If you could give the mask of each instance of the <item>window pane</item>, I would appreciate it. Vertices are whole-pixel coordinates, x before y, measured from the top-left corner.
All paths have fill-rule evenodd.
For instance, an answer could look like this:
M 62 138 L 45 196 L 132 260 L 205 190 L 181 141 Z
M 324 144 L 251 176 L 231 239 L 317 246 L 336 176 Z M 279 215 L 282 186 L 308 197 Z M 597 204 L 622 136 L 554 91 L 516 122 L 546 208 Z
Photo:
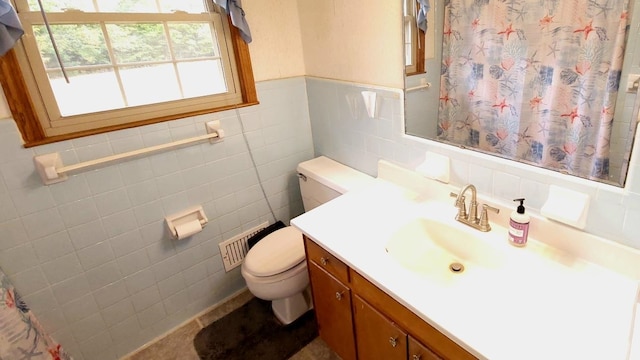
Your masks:
M 414 56 L 413 51 L 413 36 L 414 38 L 412 22 L 405 22 L 404 37 L 405 35 L 405 66 L 413 65 Z
M 117 63 L 126 63 L 152 61 L 160 61 L 170 59 L 170 55 L 166 40 L 163 24 L 158 23 L 141 23 L 143 24 L 122 25 L 108 24 L 107 27 L 116 59 Z
M 205 12 L 204 4 L 204 0 L 121 0 L 117 1 L 111 0 L 97 0 L 101 12 L 128 12 L 151 13 L 170 13 L 178 10 L 193 13 L 200 13 Z
M 155 13 L 159 12 L 156 4 L 155 0 L 101 0 L 97 1 L 100 12 L 127 12 L 150 13 Z
M 206 2 L 203 0 L 160 0 L 159 2 L 163 12 L 172 12 L 177 10 L 184 11 L 190 13 L 198 13 L 207 12 L 204 3 Z
M 167 13 L 177 11 L 184 11 L 190 13 L 198 13 L 207 12 L 203 0 L 110 0 L 96 0 L 97 9 L 93 0 L 42 0 L 45 11 L 50 12 L 61 12 L 67 9 L 75 9 L 87 12 L 110 12 Z M 29 8 L 32 11 L 40 11 L 38 0 L 28 0 Z
M 222 57 L 225 45 L 219 43 L 216 28 L 215 19 L 209 16 L 176 14 L 175 19 L 170 15 L 135 15 L 112 18 L 111 14 L 93 15 L 74 13 L 73 17 L 52 15 L 50 19 L 53 36 L 69 79 L 69 84 L 63 78 L 61 68 L 45 25 L 41 24 L 33 25 L 34 38 L 44 65 L 44 72 L 36 68 L 38 82 L 43 84 L 42 90 L 49 98 L 51 104 L 57 103 L 57 108 L 50 111 L 54 115 L 58 113 L 63 117 L 92 114 L 101 119 L 107 117 L 107 113 L 101 114 L 96 113 L 133 107 L 228 93 L 235 90 L 224 71 L 227 67 L 223 62 L 227 57 Z M 42 0 L 46 11 L 57 12 L 74 9 L 90 12 L 155 12 L 184 11 L 201 13 L 206 10 L 204 0 Z M 39 12 L 38 0 L 27 0 L 34 11 Z M 71 24 L 67 21 L 78 21 Z
M 93 71 L 67 71 L 70 80 L 67 84 L 59 71 L 54 71 L 50 72 L 50 83 L 60 110 L 62 116 L 68 116 L 122 108 L 124 104 L 116 77 L 113 71 L 105 69 Z
M 16 102 L 20 108 L 30 109 L 39 115 L 44 135 L 25 132 L 25 140 L 29 146 L 54 140 L 58 135 L 79 136 L 88 132 L 102 132 L 112 128 L 171 119 L 195 113 L 214 112 L 235 104 L 252 104 L 256 102 L 255 86 L 249 73 L 251 67 L 247 47 L 237 46 L 238 36 L 229 30 L 228 16 L 209 11 L 210 0 L 14 0 L 20 9 L 18 15 L 25 27 L 26 35 L 21 42 L 23 56 L 8 62 L 10 67 L 2 67 L 2 76 L 13 76 L 12 71 L 18 68 L 27 80 L 28 92 L 17 86 L 9 86 L 9 91 L 17 93 Z M 53 44 L 40 15 L 40 2 L 48 13 L 48 23 L 52 26 Z M 23 123 L 30 125 L 33 118 L 28 110 L 15 116 Z M 70 81 L 65 81 L 62 74 L 65 69 Z M 59 51 L 60 60 L 53 49 L 56 45 Z
M 110 61 L 103 34 L 99 25 L 93 24 L 76 24 L 72 25 L 52 25 L 51 28 L 60 54 L 65 67 L 82 66 L 101 65 L 110 64 Z M 54 52 L 53 47 L 45 26 L 37 25 L 33 28 L 36 39 L 45 68 L 50 69 L 56 69 L 60 67 Z
M 219 50 L 217 46 L 217 40 L 214 46 L 215 36 L 209 23 L 171 23 L 169 26 L 172 43 L 176 59 L 189 59 L 205 57 L 219 57 Z
M 227 92 L 227 87 L 225 83 L 221 60 L 214 60 L 212 61 L 202 61 L 183 63 L 178 64 L 178 71 L 183 87 L 184 97 L 186 98 L 216 94 Z
M 415 6 L 416 0 L 403 0 L 403 15 L 405 16 L 415 14 Z
M 147 66 L 124 68 L 120 73 L 127 101 L 129 106 L 135 106 L 180 99 L 182 98 L 178 84 L 176 74 L 172 64 L 160 64 Z
M 92 0 L 41 0 L 45 11 L 50 12 L 61 12 L 67 9 L 72 9 L 81 10 L 87 12 L 94 12 L 95 8 Z M 32 11 L 41 11 L 37 0 L 28 0 L 29 8 Z

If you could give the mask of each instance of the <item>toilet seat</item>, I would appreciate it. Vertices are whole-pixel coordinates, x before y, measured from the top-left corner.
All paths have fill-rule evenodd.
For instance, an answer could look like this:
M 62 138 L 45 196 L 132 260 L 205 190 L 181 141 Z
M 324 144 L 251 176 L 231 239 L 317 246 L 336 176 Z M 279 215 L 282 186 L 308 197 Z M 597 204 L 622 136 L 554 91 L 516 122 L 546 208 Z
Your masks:
M 256 277 L 267 277 L 277 275 L 295 267 L 305 260 L 305 250 L 301 232 L 290 226 L 278 230 L 266 236 L 251 248 L 244 260 L 243 265 L 243 270 L 248 273 Z
M 282 273 L 270 276 L 256 276 L 246 271 L 246 268 L 242 267 L 242 275 L 249 284 L 249 281 L 252 285 L 269 286 L 271 287 L 275 284 L 280 284 L 283 282 L 291 280 L 296 277 L 302 276 L 308 279 L 307 270 L 307 263 L 304 261 Z M 305 283 L 309 282 L 305 279 Z M 290 289 L 287 293 L 291 291 Z

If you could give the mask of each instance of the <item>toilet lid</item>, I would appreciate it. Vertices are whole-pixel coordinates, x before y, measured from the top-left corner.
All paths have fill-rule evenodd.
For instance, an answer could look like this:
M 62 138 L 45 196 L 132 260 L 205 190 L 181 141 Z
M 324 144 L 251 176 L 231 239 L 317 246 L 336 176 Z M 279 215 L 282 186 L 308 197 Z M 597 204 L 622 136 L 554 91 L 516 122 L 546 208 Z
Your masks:
M 278 274 L 290 269 L 297 265 L 305 259 L 305 253 L 302 233 L 293 227 L 289 226 L 278 230 L 266 236 L 251 248 L 244 260 L 244 264 L 245 270 L 255 276 L 270 276 Z

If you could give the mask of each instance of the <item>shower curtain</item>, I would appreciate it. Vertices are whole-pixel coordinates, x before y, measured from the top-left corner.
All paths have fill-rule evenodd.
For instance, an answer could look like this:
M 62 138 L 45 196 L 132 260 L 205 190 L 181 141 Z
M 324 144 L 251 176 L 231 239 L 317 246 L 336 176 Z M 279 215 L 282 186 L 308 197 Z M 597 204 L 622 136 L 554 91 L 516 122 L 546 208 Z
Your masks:
M 587 178 L 607 179 L 609 171 L 609 144 L 628 28 L 629 0 L 446 0 L 438 125 L 438 138 L 444 141 Z
M 56 343 L 45 333 L 33 314 L 15 290 L 5 273 L 0 268 L 0 359 L 20 360 L 25 359 L 68 360 L 72 358 L 64 352 L 60 345 Z

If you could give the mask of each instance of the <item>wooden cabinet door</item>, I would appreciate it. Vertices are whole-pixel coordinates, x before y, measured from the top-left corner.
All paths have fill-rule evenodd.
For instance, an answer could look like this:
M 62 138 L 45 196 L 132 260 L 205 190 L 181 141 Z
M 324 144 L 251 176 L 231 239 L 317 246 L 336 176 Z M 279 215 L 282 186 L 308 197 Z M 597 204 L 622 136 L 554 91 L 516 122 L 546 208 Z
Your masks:
M 399 327 L 403 328 L 410 332 L 412 336 L 431 349 L 443 359 L 452 360 L 477 360 L 477 358 L 468 352 L 456 343 L 420 318 L 418 316 L 388 295 L 355 271 L 350 271 L 350 277 L 351 281 L 350 284 L 354 297 L 360 297 L 391 320 L 397 323 Z
M 359 360 L 377 360 L 381 359 L 390 360 L 407 360 L 407 334 L 393 323 L 358 296 L 354 295 L 353 304 L 354 302 L 353 311 L 356 333 L 357 352 Z
M 351 294 L 350 289 L 343 284 L 313 262 L 309 260 L 308 264 L 310 280 L 312 288 L 314 307 L 316 315 L 320 337 L 326 342 L 328 346 L 344 360 L 356 360 L 356 349 L 352 317 Z
M 408 337 L 408 347 L 409 355 L 408 360 L 443 360 L 424 345 L 419 342 L 410 335 Z

